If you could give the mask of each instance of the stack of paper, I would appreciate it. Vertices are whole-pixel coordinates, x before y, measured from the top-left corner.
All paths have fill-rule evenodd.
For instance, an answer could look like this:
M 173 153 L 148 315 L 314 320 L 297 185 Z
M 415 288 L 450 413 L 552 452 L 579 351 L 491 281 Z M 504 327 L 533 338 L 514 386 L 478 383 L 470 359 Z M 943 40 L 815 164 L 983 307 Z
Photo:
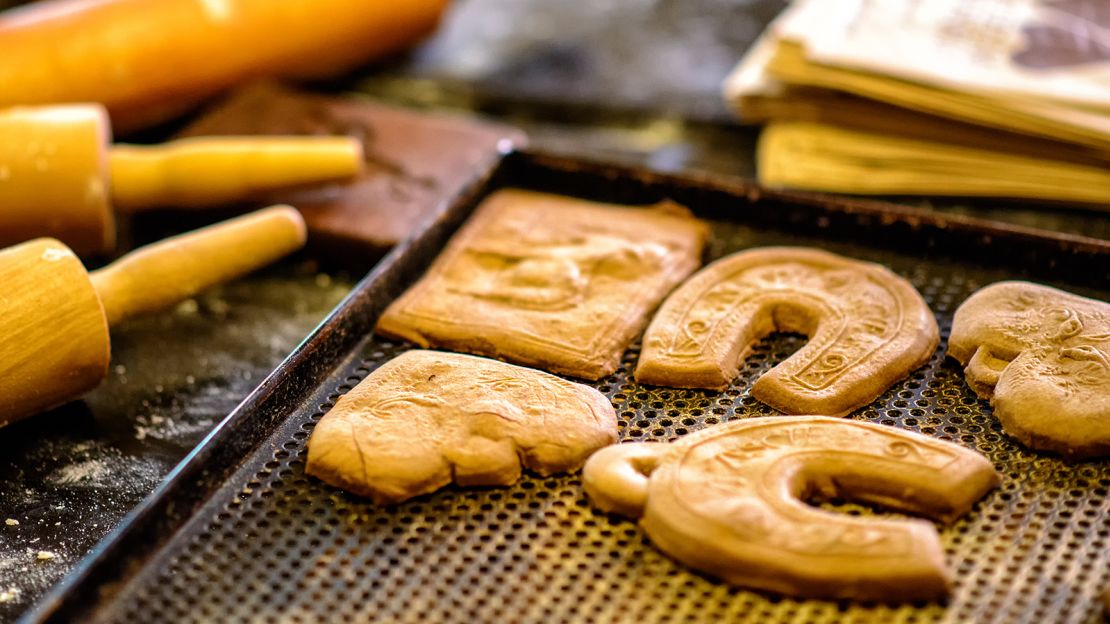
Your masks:
M 746 122 L 769 124 L 758 146 L 759 176 L 764 184 L 853 193 L 950 195 L 1037 198 L 1092 204 L 1110 204 L 1110 0 L 796 0 L 768 29 L 727 80 L 724 92 Z

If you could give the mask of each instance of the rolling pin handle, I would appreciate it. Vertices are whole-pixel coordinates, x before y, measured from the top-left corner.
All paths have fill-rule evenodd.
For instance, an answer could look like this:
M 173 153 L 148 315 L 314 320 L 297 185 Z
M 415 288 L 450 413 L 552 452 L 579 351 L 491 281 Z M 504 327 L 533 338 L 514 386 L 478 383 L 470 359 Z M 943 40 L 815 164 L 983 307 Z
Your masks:
M 302 217 L 293 207 L 275 206 L 137 249 L 89 276 L 101 300 L 109 325 L 139 314 L 165 309 L 211 286 L 236 278 L 268 264 L 302 247 L 306 239 L 306 228 Z

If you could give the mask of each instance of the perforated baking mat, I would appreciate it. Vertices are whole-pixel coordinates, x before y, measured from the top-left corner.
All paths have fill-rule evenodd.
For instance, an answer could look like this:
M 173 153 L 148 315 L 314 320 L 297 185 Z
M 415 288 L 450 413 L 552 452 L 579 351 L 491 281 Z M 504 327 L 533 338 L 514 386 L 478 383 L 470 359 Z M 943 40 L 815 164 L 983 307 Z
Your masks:
M 1110 300 L 1110 243 L 924 214 L 893 206 L 762 191 L 732 181 L 675 177 L 527 154 L 512 154 L 490 178 L 478 181 L 410 243 L 395 250 L 306 342 L 69 578 L 26 621 L 179 622 L 842 622 L 1093 622 L 1101 619 L 1100 593 L 1110 582 L 1107 566 L 1110 540 L 1110 461 L 1076 463 L 1029 452 L 1003 434 L 989 407 L 968 389 L 959 366 L 944 357 L 945 340 L 924 367 L 851 416 L 956 442 L 985 453 L 1004 476 L 1001 486 L 940 535 L 956 585 L 948 602 L 895 605 L 801 600 L 735 588 L 689 570 L 658 551 L 633 521 L 592 510 L 576 474 L 549 478 L 527 475 L 514 487 L 491 489 L 450 488 L 384 509 L 304 475 L 306 442 L 314 426 L 343 393 L 410 345 L 380 340 L 369 332 L 384 307 L 419 276 L 474 205 L 493 188 L 516 186 L 623 203 L 644 203 L 669 197 L 694 209 L 713 226 L 707 261 L 749 247 L 784 244 L 813 246 L 884 264 L 912 281 L 936 314 L 945 338 L 955 309 L 972 291 L 1000 279 L 1027 278 Z M 759 345 L 732 386 L 724 392 L 642 387 L 630 378 L 639 345 L 630 347 L 619 371 L 595 384 L 616 406 L 622 439 L 664 442 L 728 420 L 768 416 L 776 413 L 748 395 L 753 380 L 803 345 L 804 337 L 776 334 Z M 826 505 L 853 515 L 876 511 L 840 500 Z

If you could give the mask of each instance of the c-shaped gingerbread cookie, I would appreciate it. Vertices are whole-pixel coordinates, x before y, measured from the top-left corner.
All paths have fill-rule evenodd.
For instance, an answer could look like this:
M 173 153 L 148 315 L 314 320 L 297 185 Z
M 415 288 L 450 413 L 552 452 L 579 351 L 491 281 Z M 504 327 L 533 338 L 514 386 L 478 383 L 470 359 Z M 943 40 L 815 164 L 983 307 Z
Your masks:
M 956 310 L 947 352 L 964 365 L 968 383 L 979 396 L 989 399 L 1005 430 L 1030 448 L 1059 452 L 1073 458 L 1110 456 L 1110 303 L 1089 299 L 1049 287 L 1026 282 L 1000 282 L 977 291 Z
M 751 395 L 785 413 L 841 416 L 871 402 L 895 382 L 926 362 L 939 344 L 939 331 L 931 311 L 910 283 L 882 266 L 807 248 L 769 247 L 736 253 L 708 265 L 667 298 L 644 335 L 643 350 L 634 375 L 639 383 L 669 386 L 722 389 L 730 383 L 755 342 L 774 331 L 797 332 L 810 336 L 806 346 L 754 382 Z
M 607 447 L 591 456 L 584 469 L 584 486 L 591 500 L 601 509 L 639 518 L 641 527 L 661 550 L 690 566 L 733 584 L 801 597 L 893 601 L 943 598 L 948 592 L 948 575 L 936 530 L 930 522 L 917 519 L 896 520 L 846 515 L 814 508 L 802 502 L 816 495 L 854 499 L 949 521 L 967 512 L 974 502 L 999 483 L 999 477 L 986 457 L 960 446 L 882 425 L 824 417 L 805 416 L 744 419 L 704 430 L 671 444 L 638 443 Z

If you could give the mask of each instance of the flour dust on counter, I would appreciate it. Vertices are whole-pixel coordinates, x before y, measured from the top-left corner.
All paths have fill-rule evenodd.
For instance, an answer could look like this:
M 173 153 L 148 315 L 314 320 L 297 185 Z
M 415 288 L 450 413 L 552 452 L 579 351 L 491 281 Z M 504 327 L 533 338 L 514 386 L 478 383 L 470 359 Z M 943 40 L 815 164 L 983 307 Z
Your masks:
M 138 504 L 189 451 L 246 396 L 347 293 L 353 281 L 349 275 L 324 273 L 314 262 L 287 262 L 242 280 L 212 289 L 162 313 L 127 321 L 114 328 L 112 362 L 103 384 L 81 400 L 4 428 L 0 440 L 0 599 L 0 622 L 14 621 L 67 573 Z

